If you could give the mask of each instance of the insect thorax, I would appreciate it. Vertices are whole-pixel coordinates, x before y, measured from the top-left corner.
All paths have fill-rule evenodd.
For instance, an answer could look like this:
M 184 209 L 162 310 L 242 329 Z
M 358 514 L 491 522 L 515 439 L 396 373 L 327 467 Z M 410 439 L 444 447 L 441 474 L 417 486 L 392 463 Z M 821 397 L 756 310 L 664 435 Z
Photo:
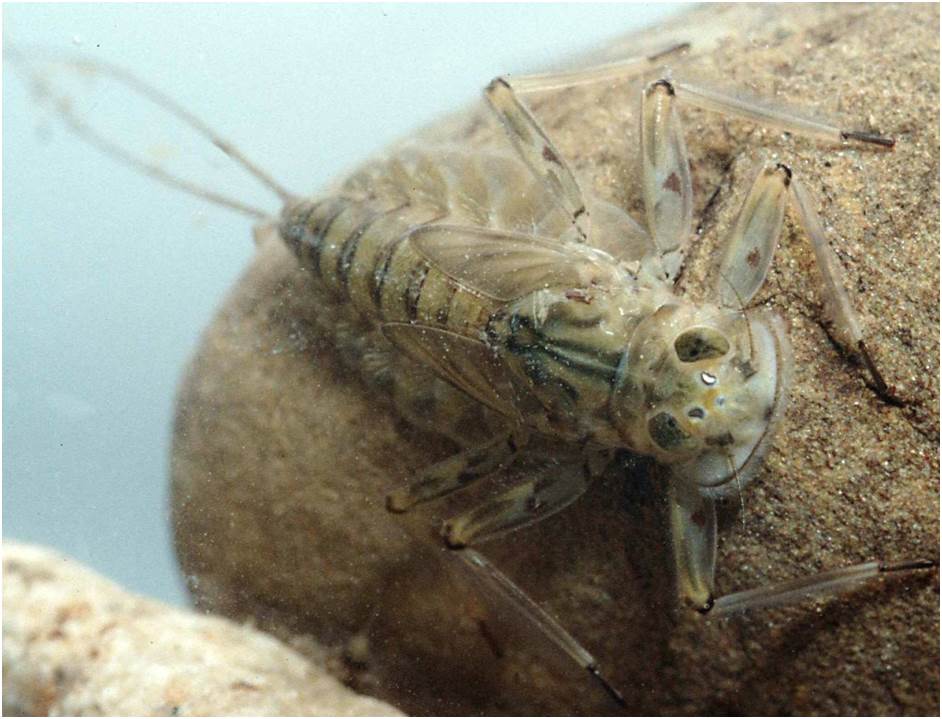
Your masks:
M 486 329 L 487 340 L 513 376 L 514 400 L 525 423 L 543 433 L 578 442 L 591 442 L 608 446 L 619 446 L 623 443 L 614 425 L 610 409 L 617 374 L 630 339 L 641 320 L 656 308 L 651 295 L 633 286 L 614 288 L 581 288 L 540 290 L 525 296 L 494 314 Z

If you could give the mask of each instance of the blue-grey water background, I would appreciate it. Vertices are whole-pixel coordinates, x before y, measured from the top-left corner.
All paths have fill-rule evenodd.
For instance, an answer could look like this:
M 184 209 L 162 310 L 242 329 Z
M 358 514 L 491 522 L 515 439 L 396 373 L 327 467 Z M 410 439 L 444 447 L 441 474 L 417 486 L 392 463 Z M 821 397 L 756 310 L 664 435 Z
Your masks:
M 3 63 L 3 531 L 4 537 L 41 543 L 68 553 L 134 591 L 180 604 L 184 595 L 173 557 L 168 516 L 167 477 L 174 395 L 180 373 L 221 298 L 251 257 L 250 220 L 162 186 L 81 143 L 32 100 L 24 83 Z M 677 12 L 677 6 L 663 5 L 226 6 L 4 5 L 4 37 L 25 51 L 52 50 L 112 61 L 132 70 L 208 120 L 295 192 L 312 192 L 407 131 L 474 99 L 491 76 L 539 68 Z M 85 111 L 103 120 L 108 131 L 132 143 L 169 143 L 210 183 L 274 212 L 278 202 L 203 143 L 183 144 L 162 120 L 121 122 L 124 109 L 121 95 L 110 103 L 89 99 Z

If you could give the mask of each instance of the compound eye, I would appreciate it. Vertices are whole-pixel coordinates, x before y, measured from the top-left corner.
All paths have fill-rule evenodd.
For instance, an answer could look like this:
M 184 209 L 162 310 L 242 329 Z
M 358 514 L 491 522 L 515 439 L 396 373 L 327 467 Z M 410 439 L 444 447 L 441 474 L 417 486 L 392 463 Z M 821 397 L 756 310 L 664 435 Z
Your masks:
M 667 412 L 661 412 L 649 419 L 648 424 L 649 433 L 653 441 L 664 450 L 674 450 L 683 444 L 691 436 L 682 429 L 674 416 Z
M 698 327 L 686 331 L 677 337 L 674 343 L 674 347 L 678 357 L 683 362 L 694 362 L 724 356 L 730 351 L 730 344 L 723 334 L 716 330 L 708 327 Z

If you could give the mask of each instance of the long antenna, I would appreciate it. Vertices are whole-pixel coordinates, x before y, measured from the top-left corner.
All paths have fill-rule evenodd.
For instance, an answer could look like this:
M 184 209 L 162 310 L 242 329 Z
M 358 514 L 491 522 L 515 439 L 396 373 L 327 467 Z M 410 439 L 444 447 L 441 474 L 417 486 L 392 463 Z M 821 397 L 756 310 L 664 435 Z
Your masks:
M 49 81 L 29 65 L 30 61 L 18 50 L 5 41 L 4 56 L 32 88 L 39 98 L 50 102 L 53 108 L 75 134 L 105 154 L 167 185 L 249 216 L 267 220 L 271 214 L 248 204 L 208 189 L 165 170 L 155 163 L 141 158 L 106 137 L 75 113 L 71 98 L 56 92 Z M 296 198 L 266 172 L 248 158 L 233 144 L 223 138 L 204 122 L 170 98 L 126 70 L 103 62 L 83 59 L 55 60 L 54 62 L 92 76 L 97 75 L 109 77 L 140 95 L 176 117 L 193 130 L 207 139 L 286 203 Z
M 750 352 L 749 361 L 751 362 L 755 354 L 753 336 L 752 336 L 750 323 L 746 312 L 746 308 L 741 295 L 736 287 L 722 271 L 719 271 L 720 276 L 727 284 L 733 292 L 736 297 L 739 304 L 740 313 L 746 326 Z
M 730 452 L 724 450 L 724 455 L 734 477 L 737 485 L 737 493 L 739 496 L 741 507 L 741 513 L 743 529 L 747 530 L 745 513 L 746 512 L 743 494 L 742 490 L 743 488 L 740 477 L 732 456 Z

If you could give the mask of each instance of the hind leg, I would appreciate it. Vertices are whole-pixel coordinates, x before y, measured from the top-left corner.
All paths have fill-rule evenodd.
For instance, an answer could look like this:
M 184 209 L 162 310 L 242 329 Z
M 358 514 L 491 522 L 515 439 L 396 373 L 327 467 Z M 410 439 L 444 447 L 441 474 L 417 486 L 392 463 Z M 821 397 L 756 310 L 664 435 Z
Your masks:
M 585 195 L 568 163 L 547 135 L 521 98 L 524 93 L 554 90 L 585 84 L 624 79 L 656 68 L 661 59 L 671 53 L 686 49 L 689 45 L 682 43 L 652 55 L 571 72 L 523 76 L 511 78 L 506 76 L 495 78 L 487 87 L 484 94 L 491 108 L 502 124 L 512 145 L 519 156 L 546 188 L 561 208 L 571 216 L 579 241 L 586 241 L 589 235 L 590 222 Z

